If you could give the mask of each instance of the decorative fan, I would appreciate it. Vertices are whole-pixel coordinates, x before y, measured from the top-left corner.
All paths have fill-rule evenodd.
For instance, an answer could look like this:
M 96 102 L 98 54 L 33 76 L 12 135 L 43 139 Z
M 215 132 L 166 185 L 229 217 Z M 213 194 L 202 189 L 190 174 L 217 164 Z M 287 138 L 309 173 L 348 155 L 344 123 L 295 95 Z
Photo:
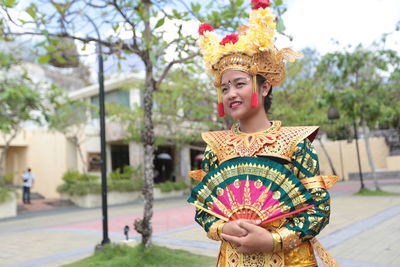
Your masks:
M 261 224 L 266 224 L 273 221 L 305 210 L 313 207 L 313 201 L 310 194 L 304 186 L 296 176 L 282 165 L 270 159 L 263 157 L 242 157 L 229 160 L 222 163 L 219 167 L 214 170 L 209 172 L 197 186 L 193 190 L 188 202 L 200 209 L 205 211 L 224 221 L 230 221 L 240 219 L 253 219 L 261 220 Z

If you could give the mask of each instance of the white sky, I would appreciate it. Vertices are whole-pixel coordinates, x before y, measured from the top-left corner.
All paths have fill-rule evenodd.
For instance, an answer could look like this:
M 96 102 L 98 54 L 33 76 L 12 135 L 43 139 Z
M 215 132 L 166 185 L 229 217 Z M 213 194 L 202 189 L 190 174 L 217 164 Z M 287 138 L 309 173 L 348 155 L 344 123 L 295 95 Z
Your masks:
M 355 46 L 361 42 L 364 46 L 369 46 L 372 42 L 380 39 L 383 33 L 394 32 L 396 25 L 400 20 L 400 0 L 283 0 L 288 9 L 283 18 L 286 28 L 285 32 L 294 38 L 291 43 L 288 38 L 279 35 L 276 44 L 277 48 L 290 47 L 298 51 L 304 48 L 309 47 L 316 49 L 322 55 L 328 52 L 339 50 L 348 45 Z M 388 38 L 388 47 L 396 50 L 400 52 L 400 31 Z M 95 66 L 96 58 L 93 54 L 94 50 L 93 46 L 88 45 L 86 53 L 92 54 L 84 60 L 91 66 Z M 184 32 L 197 32 L 198 22 L 186 22 Z M 173 31 L 169 34 L 171 38 L 176 35 L 176 31 L 172 25 L 172 21 L 166 21 L 165 25 L 160 30 Z M 127 34 L 121 26 L 120 37 Z M 174 53 L 170 51 L 167 56 L 173 57 Z M 199 2 L 199 0 L 192 0 L 192 2 Z
M 279 37 L 277 41 L 277 47 L 280 48 L 288 46 L 298 50 L 306 47 L 310 47 L 314 48 L 322 54 L 338 50 L 350 44 L 354 46 L 360 43 L 366 46 L 370 45 L 372 42 L 380 39 L 383 33 L 394 32 L 396 24 L 400 19 L 400 0 L 285 0 L 288 9 L 283 17 L 287 34 L 294 36 L 293 42 L 289 42 L 287 38 L 283 37 Z M 389 47 L 400 52 L 400 32 L 398 32 L 388 40 Z M 334 40 L 341 44 L 335 44 Z

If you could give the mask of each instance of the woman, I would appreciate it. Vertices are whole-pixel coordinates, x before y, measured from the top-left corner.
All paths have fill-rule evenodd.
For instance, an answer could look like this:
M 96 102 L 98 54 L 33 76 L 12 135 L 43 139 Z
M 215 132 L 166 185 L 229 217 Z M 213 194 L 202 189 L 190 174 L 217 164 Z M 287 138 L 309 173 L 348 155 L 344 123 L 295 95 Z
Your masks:
M 317 266 L 314 250 L 321 252 L 322 260 L 326 266 L 337 266 L 334 261 L 314 238 L 329 222 L 330 209 L 328 188 L 338 179 L 333 176 L 319 176 L 318 158 L 311 143 L 318 131 L 318 127 L 281 127 L 281 121 L 269 121 L 267 114 L 271 105 L 272 87 L 281 84 L 284 78 L 284 59 L 291 60 L 300 55 L 289 49 L 277 50 L 273 44 L 275 27 L 274 18 L 269 7 L 269 1 L 253 1 L 253 10 L 250 15 L 249 26 L 241 27 L 240 35 L 227 35 L 220 43 L 211 26 L 203 23 L 200 27 L 200 46 L 206 64 L 211 74 L 215 76 L 215 84 L 218 94 L 218 112 L 221 117 L 227 114 L 238 121 L 231 130 L 202 133 L 202 137 L 207 144 L 201 169 L 190 173 L 193 178 L 203 182 L 200 187 L 194 189 L 188 201 L 197 207 L 195 219 L 205 230 L 209 238 L 222 242 L 218 261 L 221 266 Z M 288 183 L 294 184 L 308 196 L 308 203 L 312 203 L 312 208 L 272 222 L 267 225 L 261 225 L 261 220 L 248 219 L 228 220 L 208 210 L 206 206 L 201 206 L 201 201 L 209 197 L 204 191 L 213 192 L 216 181 L 227 168 L 231 172 L 239 168 L 240 162 L 263 164 L 266 170 L 273 170 L 276 177 Z

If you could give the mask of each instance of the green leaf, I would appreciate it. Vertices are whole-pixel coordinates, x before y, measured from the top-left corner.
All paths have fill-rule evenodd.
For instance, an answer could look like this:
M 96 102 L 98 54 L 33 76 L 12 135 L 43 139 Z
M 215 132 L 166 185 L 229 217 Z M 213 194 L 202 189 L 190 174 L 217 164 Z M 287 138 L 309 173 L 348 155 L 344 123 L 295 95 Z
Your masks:
M 27 13 L 34 19 L 36 19 L 37 6 L 35 4 L 31 4 L 26 10 Z
M 155 25 L 155 29 L 160 27 L 164 24 L 165 20 L 165 18 L 161 18 L 163 19 L 158 20 L 157 24 Z
M 46 54 L 47 55 L 40 56 L 38 59 L 39 64 L 47 64 L 50 60 L 50 55 Z
M 285 27 L 282 19 L 278 20 L 278 21 L 276 25 L 277 31 L 282 33 L 283 32 L 284 32 L 286 28 Z
M 55 51 L 55 47 L 51 45 L 49 46 L 44 46 L 44 47 L 48 53 L 54 52 Z
M 113 30 L 116 31 L 119 29 L 120 25 L 118 22 L 117 24 L 113 26 Z
M 201 6 L 202 5 L 198 4 L 191 3 L 191 7 L 193 12 L 195 12 L 195 13 L 200 11 Z
M 275 0 L 274 3 L 275 6 L 279 6 L 283 4 L 283 1 L 281 0 Z
M 150 53 L 150 61 L 151 61 L 153 65 L 155 65 L 157 61 L 156 57 L 154 53 Z
M 3 5 L 4 5 L 8 8 L 12 8 L 16 6 L 17 3 L 16 0 L 3 0 L 1 1 Z
M 241 6 L 243 5 L 244 1 L 245 0 L 237 0 L 236 2 L 236 6 L 240 7 Z

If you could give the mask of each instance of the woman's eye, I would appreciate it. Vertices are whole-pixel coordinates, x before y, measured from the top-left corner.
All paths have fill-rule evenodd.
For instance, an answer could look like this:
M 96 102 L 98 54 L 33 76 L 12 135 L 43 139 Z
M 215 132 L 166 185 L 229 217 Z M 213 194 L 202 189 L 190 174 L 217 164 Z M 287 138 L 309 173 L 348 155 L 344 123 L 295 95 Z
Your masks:
M 245 85 L 247 84 L 243 83 L 239 83 L 235 86 L 238 88 L 240 88 L 244 86 Z
M 221 88 L 222 93 L 223 92 L 225 92 L 229 89 L 225 87 L 226 88 Z

